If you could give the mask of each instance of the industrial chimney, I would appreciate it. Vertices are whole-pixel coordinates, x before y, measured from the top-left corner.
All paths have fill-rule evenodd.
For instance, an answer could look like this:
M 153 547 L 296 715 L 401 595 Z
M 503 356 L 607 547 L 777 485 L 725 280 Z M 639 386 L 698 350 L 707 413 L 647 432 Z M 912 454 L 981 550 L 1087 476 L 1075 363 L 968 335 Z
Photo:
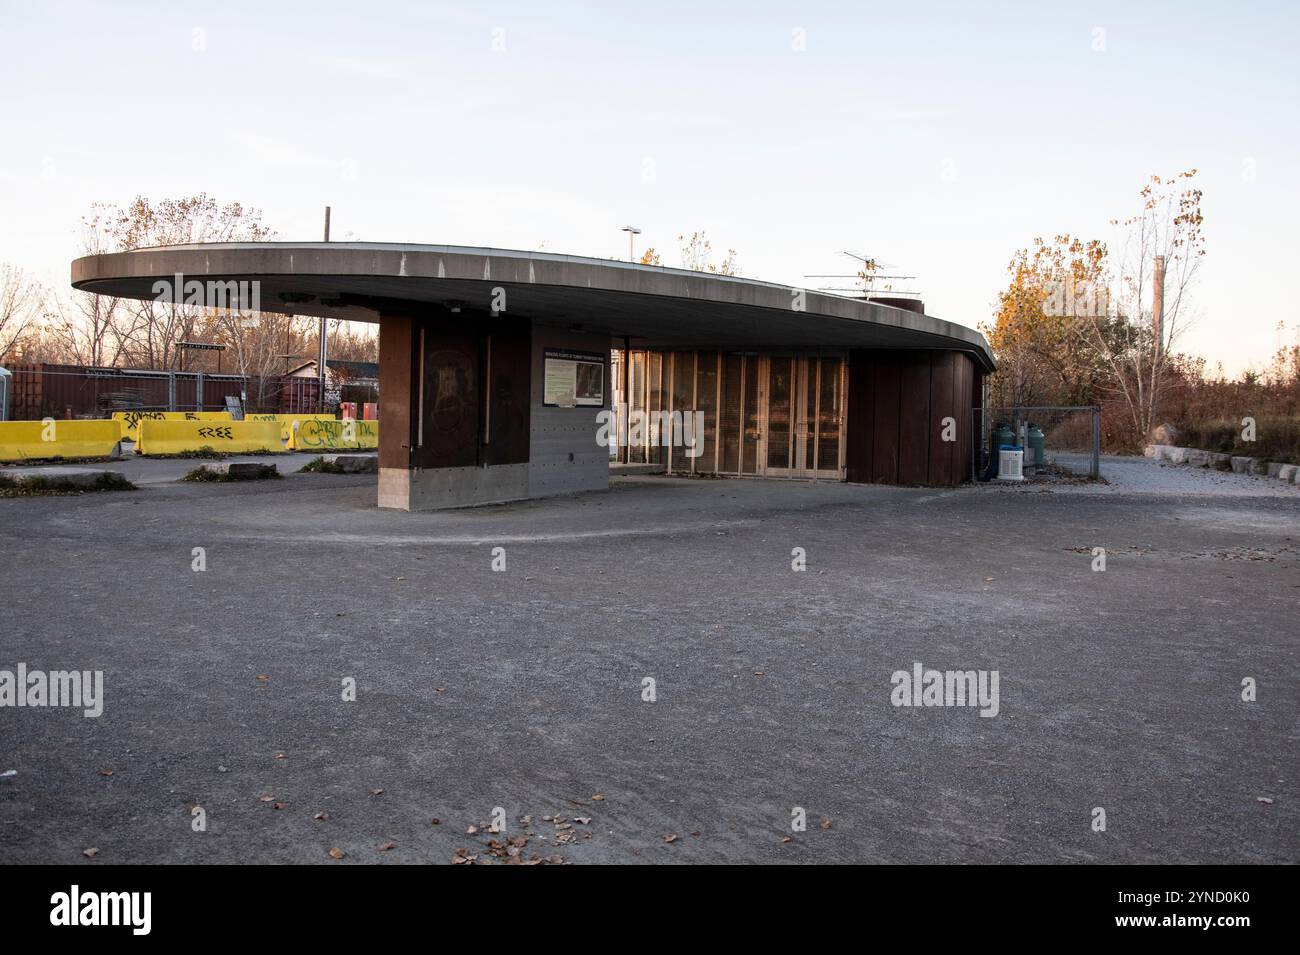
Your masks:
M 1152 324 L 1156 351 L 1159 352 L 1163 346 L 1163 318 L 1164 296 L 1165 262 L 1165 256 L 1159 255 L 1155 257 L 1153 283 Z

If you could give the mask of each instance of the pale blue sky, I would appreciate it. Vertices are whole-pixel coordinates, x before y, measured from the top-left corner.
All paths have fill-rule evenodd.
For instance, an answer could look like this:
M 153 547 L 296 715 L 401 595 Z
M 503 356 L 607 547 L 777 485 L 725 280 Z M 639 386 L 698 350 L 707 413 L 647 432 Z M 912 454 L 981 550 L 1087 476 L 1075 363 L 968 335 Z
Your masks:
M 1277 345 L 1276 322 L 1300 323 L 1290 284 L 1300 203 L 1294 179 L 1300 155 L 1300 5 L 1293 3 L 560 3 L 5 3 L 0 26 L 0 70 L 4 149 L 0 150 L 0 257 L 65 288 L 80 216 L 92 202 L 207 193 L 259 207 L 283 239 L 318 239 L 323 206 L 333 206 L 335 238 L 481 245 L 624 257 L 628 222 L 677 266 L 676 234 L 704 228 L 717 248 L 734 247 L 745 275 L 805 286 L 804 274 L 844 271 L 840 249 L 859 248 L 917 277 L 930 314 L 972 326 L 988 319 L 1011 253 L 1039 234 L 1107 235 L 1107 220 L 1130 213 L 1144 177 L 1198 166 L 1205 199 L 1207 255 L 1196 297 L 1200 317 L 1183 345 L 1232 370 L 1263 362 Z M 806 31 L 806 50 L 792 49 L 794 29 Z M 1093 51 L 1097 28 L 1104 30 L 1105 50 Z

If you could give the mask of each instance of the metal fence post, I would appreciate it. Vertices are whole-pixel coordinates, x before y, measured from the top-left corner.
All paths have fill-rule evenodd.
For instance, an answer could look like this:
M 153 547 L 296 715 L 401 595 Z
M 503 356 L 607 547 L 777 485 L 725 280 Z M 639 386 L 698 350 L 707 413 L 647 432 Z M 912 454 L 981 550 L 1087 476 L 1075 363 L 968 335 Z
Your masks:
M 168 412 L 176 412 L 176 381 L 174 372 L 168 372 Z
M 1097 405 L 1092 410 L 1092 452 L 1091 477 L 1095 480 L 1100 477 L 1100 442 L 1101 438 L 1100 421 L 1100 409 Z

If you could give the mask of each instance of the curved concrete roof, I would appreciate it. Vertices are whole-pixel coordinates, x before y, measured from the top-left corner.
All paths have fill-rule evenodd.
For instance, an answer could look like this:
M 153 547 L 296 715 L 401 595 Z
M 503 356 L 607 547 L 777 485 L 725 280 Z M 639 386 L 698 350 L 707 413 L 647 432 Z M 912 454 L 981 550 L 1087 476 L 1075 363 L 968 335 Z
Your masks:
M 752 279 L 552 253 L 424 244 L 259 242 L 178 245 L 83 257 L 72 262 L 71 285 L 87 292 L 152 300 L 154 282 L 182 273 L 186 280 L 259 280 L 262 310 L 375 322 L 383 311 L 399 313 L 420 307 L 454 306 L 466 313 L 487 313 L 495 286 L 506 288 L 506 311 L 545 323 L 632 339 L 634 347 L 807 351 L 858 348 L 934 348 L 970 352 L 986 370 L 994 369 L 993 355 L 979 332 L 927 315 L 862 300 L 804 290 L 800 311 L 795 288 Z

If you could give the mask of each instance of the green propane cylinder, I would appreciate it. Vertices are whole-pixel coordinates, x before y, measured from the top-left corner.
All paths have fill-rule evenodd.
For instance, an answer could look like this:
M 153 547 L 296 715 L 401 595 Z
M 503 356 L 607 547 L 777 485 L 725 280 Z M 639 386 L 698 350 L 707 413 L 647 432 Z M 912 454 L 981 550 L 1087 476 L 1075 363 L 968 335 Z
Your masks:
M 1042 466 L 1046 464 L 1045 455 L 1045 436 L 1043 432 L 1037 425 L 1030 423 L 1028 427 L 1028 437 L 1027 442 L 1032 453 L 1032 461 L 1034 466 Z
M 1015 435 L 1009 426 L 1005 423 L 997 423 L 992 434 L 992 441 L 991 448 L 995 461 L 999 447 L 1004 445 L 1011 446 L 1017 446 Z

